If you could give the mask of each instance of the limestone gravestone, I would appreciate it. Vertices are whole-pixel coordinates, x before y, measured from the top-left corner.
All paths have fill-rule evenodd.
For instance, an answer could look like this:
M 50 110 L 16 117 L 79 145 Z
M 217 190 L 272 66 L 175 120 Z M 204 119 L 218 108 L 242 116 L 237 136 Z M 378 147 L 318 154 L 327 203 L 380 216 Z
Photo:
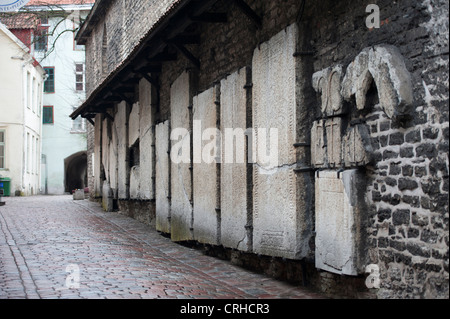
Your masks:
M 188 72 L 183 72 L 171 86 L 171 124 L 170 124 L 172 132 L 177 129 L 181 129 L 182 136 L 171 136 L 172 145 L 171 150 L 171 157 L 175 155 L 180 155 L 180 157 L 186 157 L 188 161 L 175 162 L 171 159 L 171 236 L 173 241 L 182 241 L 193 240 L 192 227 L 193 212 L 192 197 L 192 186 L 190 154 L 180 154 L 184 148 L 175 148 L 174 144 L 181 143 L 190 145 L 191 128 L 190 125 L 191 121 L 189 108 L 192 104 L 192 99 L 190 75 Z
M 360 233 L 359 216 L 360 212 L 357 207 L 358 201 L 357 195 L 358 180 L 360 177 L 357 170 L 348 170 L 341 173 L 330 170 L 328 171 L 318 171 L 316 174 L 316 187 L 315 191 L 316 201 L 316 268 L 323 269 L 335 273 L 349 275 L 358 275 L 360 270 L 358 265 L 359 239 Z
M 248 224 L 247 199 L 247 163 L 246 140 L 245 133 L 247 121 L 246 106 L 247 108 L 247 90 L 244 88 L 247 83 L 247 69 L 243 68 L 227 77 L 221 81 L 220 119 L 222 136 L 221 192 L 221 243 L 226 247 L 247 251 L 249 248 L 249 240 L 245 226 Z M 232 131 L 237 135 L 228 135 Z
M 120 181 L 118 184 L 118 199 L 128 199 L 129 193 L 129 173 L 128 150 L 129 146 L 128 141 L 128 134 L 127 130 L 128 126 L 128 115 L 127 117 L 128 110 L 126 102 L 124 101 L 118 104 L 115 120 L 117 131 L 117 135 L 118 139 L 117 143 L 118 179 Z
M 140 168 L 141 166 L 140 175 L 140 199 L 145 200 L 149 200 L 154 199 L 154 184 L 153 180 L 155 167 L 154 166 L 155 139 L 154 126 L 154 108 L 152 102 L 154 98 L 153 87 L 147 80 L 142 79 L 139 84 L 140 115 L 139 122 L 140 132 L 139 130 Z
M 293 170 L 296 166 L 296 150 L 294 146 L 296 142 L 298 131 L 297 114 L 297 60 L 295 56 L 298 30 L 296 25 L 291 25 L 268 41 L 262 44 L 255 50 L 252 65 L 253 97 L 253 113 L 254 143 L 253 148 L 256 153 L 253 176 L 254 181 L 253 196 L 253 249 L 255 253 L 295 259 L 305 257 L 309 251 L 308 245 L 309 237 L 303 230 L 307 229 L 306 222 L 306 212 L 300 209 L 299 196 L 301 190 L 305 188 L 299 181 Z M 278 136 L 278 149 L 266 148 L 270 129 L 276 129 Z M 271 150 L 277 154 L 277 163 L 267 163 L 262 160 L 261 155 L 271 154 Z M 265 137 L 259 133 L 259 129 L 265 130 Z
M 155 130 L 156 138 L 156 146 L 155 150 L 156 154 L 155 172 L 156 176 L 155 184 L 156 214 L 156 227 L 158 231 L 169 234 L 171 233 L 170 220 L 170 205 L 169 198 L 170 194 L 169 185 L 169 171 L 170 167 L 169 148 L 169 121 L 166 121 L 157 125 Z
M 217 128 L 217 101 L 218 87 L 215 86 L 194 97 L 193 104 L 193 120 L 196 126 L 194 129 L 194 150 L 193 179 L 194 221 L 193 225 L 194 233 L 194 239 L 200 243 L 219 244 L 220 228 L 219 222 L 218 181 L 218 171 L 216 158 L 220 153 L 216 153 L 221 149 L 217 147 L 220 142 L 219 135 L 213 130 Z M 205 135 L 207 129 L 211 129 L 212 137 L 209 133 Z M 209 150 L 211 147 L 211 154 Z

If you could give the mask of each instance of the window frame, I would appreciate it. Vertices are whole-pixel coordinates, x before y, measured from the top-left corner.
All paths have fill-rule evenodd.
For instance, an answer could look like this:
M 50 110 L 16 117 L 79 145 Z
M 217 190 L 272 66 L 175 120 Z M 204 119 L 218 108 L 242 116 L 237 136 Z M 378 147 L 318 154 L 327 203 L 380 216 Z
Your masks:
M 38 52 L 47 52 L 48 50 L 48 44 L 49 36 L 48 32 L 50 26 L 41 24 L 35 31 L 34 34 L 34 50 Z
M 44 67 L 44 69 L 47 75 L 48 75 L 47 70 L 53 70 L 53 91 L 48 91 L 47 93 L 46 89 L 48 78 L 44 81 L 44 89 L 43 87 L 44 94 L 54 94 L 56 91 L 56 69 L 54 66 L 50 66 L 48 67 Z
M 54 125 L 55 121 L 54 120 L 54 106 L 52 105 L 44 105 L 42 109 L 43 110 L 42 115 L 42 121 L 43 125 Z M 47 109 L 51 109 L 51 118 L 52 122 L 46 122 L 47 116 L 45 110 Z
M 79 93 L 85 92 L 86 84 L 86 80 L 85 71 L 86 67 L 85 63 L 75 63 L 75 90 L 78 94 Z M 83 69 L 82 70 L 81 72 L 76 70 L 78 65 L 81 65 Z M 77 79 L 77 78 L 80 74 L 82 77 L 82 82 L 78 82 Z M 78 84 L 82 84 L 82 88 L 80 91 L 77 86 Z

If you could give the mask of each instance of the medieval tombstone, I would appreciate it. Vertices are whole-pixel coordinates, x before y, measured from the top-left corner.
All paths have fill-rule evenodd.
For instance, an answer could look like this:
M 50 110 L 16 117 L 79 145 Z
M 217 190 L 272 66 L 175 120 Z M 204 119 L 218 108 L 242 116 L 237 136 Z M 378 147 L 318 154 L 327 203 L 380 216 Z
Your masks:
M 247 83 L 247 68 L 243 68 L 227 77 L 221 81 L 220 118 L 222 137 L 222 147 L 221 182 L 221 243 L 226 247 L 246 251 L 249 249 L 250 239 L 247 234 L 246 224 L 248 226 L 247 197 L 247 163 L 246 140 L 245 132 L 247 121 L 246 106 L 247 108 L 247 91 L 245 87 Z
M 190 149 L 191 131 L 191 114 L 190 108 L 192 105 L 191 82 L 189 72 L 183 72 L 172 85 L 170 94 L 171 102 L 171 121 L 170 125 L 172 130 L 171 136 L 171 179 L 170 183 L 171 187 L 171 236 L 173 241 L 182 241 L 193 240 L 192 226 L 193 212 L 192 198 L 191 159 Z M 187 159 L 183 161 L 176 161 L 172 160 L 173 156 Z M 179 135 L 174 133 L 181 133 Z

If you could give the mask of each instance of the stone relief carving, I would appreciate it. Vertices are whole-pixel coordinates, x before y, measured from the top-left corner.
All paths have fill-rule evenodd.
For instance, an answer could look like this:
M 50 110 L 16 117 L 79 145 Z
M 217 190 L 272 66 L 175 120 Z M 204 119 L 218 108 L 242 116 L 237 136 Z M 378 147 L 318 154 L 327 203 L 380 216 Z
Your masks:
M 413 101 L 413 93 L 411 76 L 406 67 L 403 57 L 396 47 L 388 45 L 378 45 L 363 50 L 348 67 L 346 74 L 343 80 L 341 93 L 345 100 L 349 100 L 355 95 L 356 101 L 357 109 L 361 110 L 365 108 L 366 95 L 373 81 L 374 81 L 378 90 L 380 104 L 387 116 L 393 120 L 405 114 L 409 111 Z
M 321 94 L 321 109 L 323 119 L 313 124 L 311 135 L 311 152 L 312 164 L 315 168 L 334 167 L 344 166 L 346 168 L 368 165 L 370 161 L 372 152 L 368 128 L 363 123 L 349 128 L 343 137 L 342 119 L 344 115 L 344 100 L 348 101 L 355 97 L 357 110 L 362 110 L 366 108 L 366 95 L 374 82 L 378 91 L 380 105 L 388 117 L 394 120 L 406 114 L 413 102 L 413 96 L 411 76 L 406 68 L 404 60 L 397 48 L 389 45 L 378 45 L 363 50 L 348 67 L 344 77 L 341 65 L 330 67 L 317 72 L 313 76 L 313 86 L 316 91 Z
M 354 96 L 356 103 L 356 110 L 365 110 L 367 94 L 374 83 L 378 91 L 379 104 L 390 119 L 394 120 L 406 114 L 413 102 L 411 77 L 397 48 L 385 44 L 364 49 L 348 67 L 345 75 L 342 79 L 342 67 L 338 66 L 325 69 L 313 74 L 313 87 L 321 96 L 321 119 L 313 123 L 311 134 L 311 159 L 313 167 L 322 171 L 316 173 L 315 193 L 316 233 L 316 267 L 335 273 L 350 275 L 360 274 L 362 270 L 361 238 L 361 234 L 364 227 L 362 220 L 366 211 L 364 199 L 358 194 L 359 189 L 365 189 L 366 178 L 357 167 L 365 167 L 371 162 L 373 153 L 369 128 L 363 121 L 351 122 L 351 114 L 345 114 L 345 101 L 350 101 Z
M 322 100 L 321 109 L 322 113 L 326 116 L 330 116 L 342 113 L 343 111 L 343 99 L 341 94 L 342 70 L 342 66 L 339 65 L 332 68 L 331 67 L 318 72 L 313 75 L 313 87 L 317 92 L 322 94 Z

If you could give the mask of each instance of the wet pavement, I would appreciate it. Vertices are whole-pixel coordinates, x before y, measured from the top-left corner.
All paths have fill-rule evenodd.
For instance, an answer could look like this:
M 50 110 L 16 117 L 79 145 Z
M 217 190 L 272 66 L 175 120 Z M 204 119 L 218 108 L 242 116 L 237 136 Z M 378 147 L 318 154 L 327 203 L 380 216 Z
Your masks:
M 321 299 L 320 295 L 298 286 L 294 286 L 241 268 L 226 261 L 204 255 L 201 251 L 189 248 L 172 242 L 148 226 L 118 213 L 104 213 L 98 204 L 88 201 L 74 201 L 71 196 L 37 196 L 25 198 L 4 198 L 6 205 L 0 208 L 0 299 L 272 299 Z

